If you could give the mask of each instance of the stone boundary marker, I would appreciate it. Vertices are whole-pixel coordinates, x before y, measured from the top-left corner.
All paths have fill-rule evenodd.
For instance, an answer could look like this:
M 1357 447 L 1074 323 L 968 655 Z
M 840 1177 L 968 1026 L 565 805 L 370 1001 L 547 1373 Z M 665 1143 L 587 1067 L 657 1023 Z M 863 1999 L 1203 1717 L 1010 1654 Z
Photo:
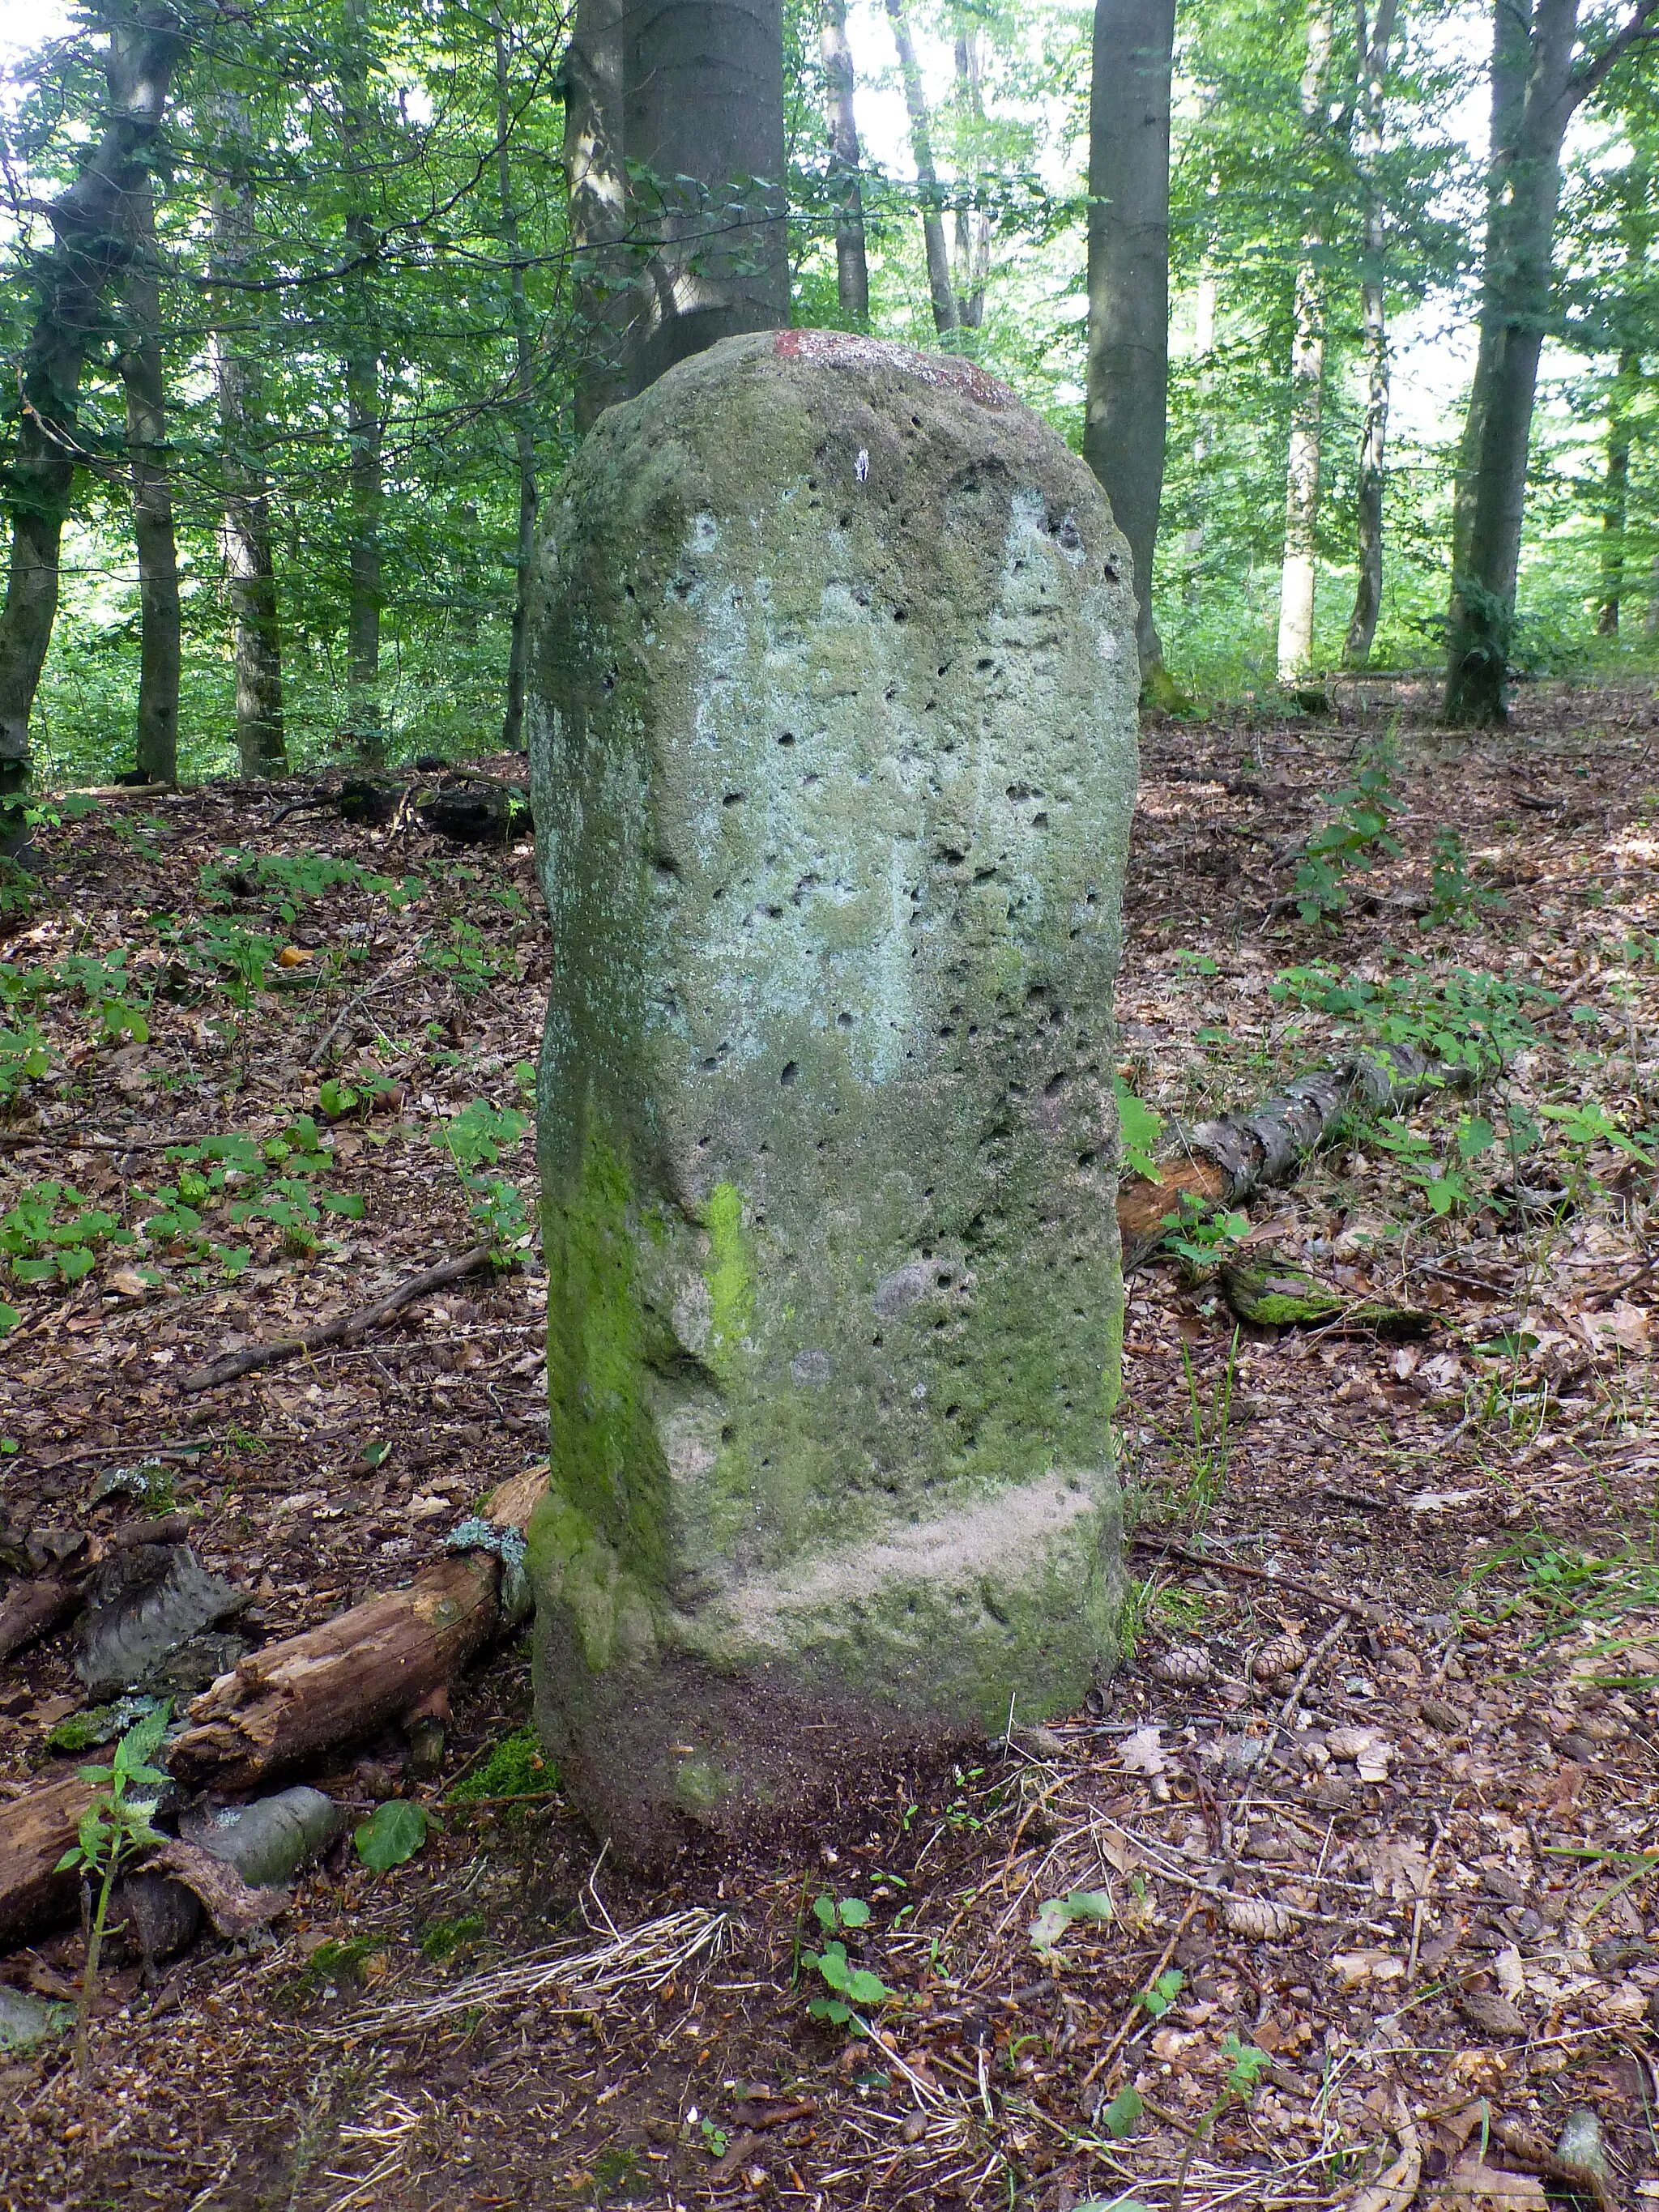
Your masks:
M 538 1119 L 549 1303 L 551 1478 L 530 1526 L 538 1723 L 594 1826 L 633 1861 L 661 1859 L 690 1833 L 781 1818 L 902 1758 L 1075 1705 L 1113 1656 L 1122 1571 L 1109 1415 L 1121 1334 L 1110 1018 L 1122 872 L 1136 778 L 1136 671 L 1127 549 L 1092 476 L 1052 430 L 972 363 L 832 332 L 738 337 L 692 358 L 599 422 L 567 476 L 543 554 L 530 707 L 535 811 L 554 953 Z

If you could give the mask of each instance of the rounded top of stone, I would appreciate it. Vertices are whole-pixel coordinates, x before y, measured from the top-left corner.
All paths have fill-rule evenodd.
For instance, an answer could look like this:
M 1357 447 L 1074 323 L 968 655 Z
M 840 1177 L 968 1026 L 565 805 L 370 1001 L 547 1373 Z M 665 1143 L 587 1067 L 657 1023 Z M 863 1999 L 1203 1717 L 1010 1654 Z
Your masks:
M 1020 404 L 1011 388 L 961 356 L 927 354 L 904 344 L 837 331 L 810 328 L 780 331 L 774 335 L 773 349 L 778 358 L 854 369 L 888 368 L 913 375 L 931 385 L 963 393 L 982 405 L 1000 410 Z

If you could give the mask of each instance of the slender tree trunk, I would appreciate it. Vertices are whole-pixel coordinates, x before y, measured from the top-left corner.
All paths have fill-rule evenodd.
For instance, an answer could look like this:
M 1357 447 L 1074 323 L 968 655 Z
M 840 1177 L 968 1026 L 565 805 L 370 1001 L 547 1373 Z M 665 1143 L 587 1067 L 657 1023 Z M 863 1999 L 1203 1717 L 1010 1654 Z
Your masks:
M 1167 432 L 1170 115 L 1176 0 L 1097 0 L 1094 17 L 1090 127 L 1088 240 L 1089 326 L 1084 456 L 1103 488 L 1131 550 L 1137 605 L 1137 642 L 1143 689 L 1154 697 L 1167 685 L 1151 599 Z
M 904 89 L 922 215 L 924 243 L 935 331 L 943 337 L 960 327 L 945 232 L 941 196 L 932 146 L 929 118 L 921 76 L 910 30 L 905 0 L 884 0 L 892 27 Z
M 1632 438 L 1627 408 L 1628 398 L 1638 386 L 1641 362 L 1639 353 L 1627 349 L 1620 353 L 1615 385 L 1609 405 L 1607 434 L 1607 462 L 1601 512 L 1601 595 L 1596 626 L 1598 635 L 1618 635 L 1625 576 L 1625 546 Z
M 1210 410 L 1214 380 L 1207 361 L 1214 349 L 1218 286 L 1213 275 L 1206 271 L 1200 276 L 1195 290 L 1194 354 L 1199 366 L 1197 382 L 1198 416 L 1191 450 L 1195 475 L 1200 474 L 1210 448 Z M 1200 567 L 1206 532 L 1201 507 L 1198 520 L 1182 532 L 1182 550 L 1185 565 L 1182 584 L 1183 604 L 1191 608 L 1198 604 Z
M 629 165 L 630 228 L 654 241 L 644 274 L 645 300 L 629 334 L 629 392 L 641 392 L 678 362 L 738 332 L 787 327 L 789 317 L 781 0 L 638 0 L 623 15 L 623 136 Z
M 1293 335 L 1290 374 L 1290 432 L 1286 480 L 1285 539 L 1277 644 L 1277 672 L 1281 684 L 1303 678 L 1311 668 L 1316 602 L 1316 554 L 1325 364 L 1325 301 L 1316 256 L 1323 241 L 1316 228 L 1310 228 L 1295 283 Z M 1315 0 L 1307 25 L 1307 56 L 1301 85 L 1304 131 L 1317 129 L 1333 34 L 1328 0 Z
M 256 352 L 238 326 L 246 310 L 240 294 L 220 295 L 221 326 L 213 336 L 213 357 L 223 452 L 225 492 L 223 545 L 233 626 L 236 724 L 240 772 L 247 781 L 283 775 L 287 769 L 279 607 L 273 555 L 269 487 L 263 460 L 263 381 Z M 240 173 L 217 197 L 214 211 L 213 261 L 216 273 L 234 277 L 249 264 L 252 241 L 252 210 Z M 234 143 L 247 136 L 240 109 L 227 105 L 222 111 Z
M 574 260 L 575 307 L 580 350 L 575 375 L 574 410 L 577 434 L 584 434 L 605 407 L 627 396 L 625 333 L 639 303 L 624 242 L 629 220 L 623 131 L 623 51 L 622 0 L 577 0 L 563 70 L 566 115 L 562 159 L 567 179 L 568 228 Z
M 383 501 L 380 349 L 374 322 L 370 268 L 376 245 L 374 228 L 362 199 L 367 189 L 362 173 L 362 141 L 367 121 L 368 66 L 363 0 L 349 0 L 345 14 L 349 55 L 342 93 L 342 136 L 348 206 L 344 226 L 348 259 L 354 264 L 346 283 L 345 387 L 350 522 L 347 656 L 347 735 L 353 751 L 368 767 L 380 767 L 385 762 L 385 738 L 380 691 L 380 658 L 382 601 L 380 531 Z
M 1382 264 L 1385 240 L 1382 204 L 1375 171 L 1383 149 L 1385 87 L 1395 24 L 1395 0 L 1381 0 L 1368 36 L 1364 0 L 1355 0 L 1356 61 L 1362 76 L 1358 103 L 1362 122 L 1361 166 L 1365 176 L 1364 248 L 1365 267 L 1362 283 L 1363 354 L 1368 397 L 1359 450 L 1357 527 L 1358 568 L 1355 601 L 1344 647 L 1344 665 L 1360 670 L 1367 665 L 1380 611 L 1382 573 L 1386 436 L 1390 396 L 1389 350 Z
M 1591 63 L 1574 60 L 1579 0 L 1495 0 L 1492 132 L 1479 351 L 1461 452 L 1454 511 L 1453 575 L 1443 719 L 1454 726 L 1499 724 L 1506 719 L 1506 684 L 1524 507 L 1528 441 L 1539 359 L 1551 300 L 1553 251 L 1564 137 L 1573 112 L 1647 32 L 1659 0 L 1638 0 Z
M 166 407 L 153 184 L 146 170 L 128 198 L 132 258 L 125 289 L 131 329 L 118 361 L 125 390 L 130 482 L 140 591 L 141 646 L 135 765 L 145 782 L 176 784 L 180 664 L 180 607 L 170 478 L 167 458 Z
M 854 108 L 855 75 L 846 30 L 846 0 L 823 0 L 819 51 L 826 82 L 830 157 L 829 188 L 836 210 L 837 301 L 842 313 L 862 326 L 868 325 L 869 287 L 861 188 L 861 160 Z
M 989 265 L 990 220 L 981 209 L 959 208 L 956 219 L 956 295 L 961 327 L 976 330 L 981 327 Z M 977 33 L 971 30 L 957 35 L 953 45 L 958 103 L 970 126 L 982 126 L 985 120 Z M 983 163 L 975 160 L 976 173 Z
M 519 516 L 515 554 L 515 583 L 502 743 L 512 752 L 521 747 L 526 675 L 527 595 L 533 557 L 538 496 L 533 398 L 533 355 L 517 210 L 513 197 L 507 137 L 510 120 L 507 47 L 499 9 L 493 19 L 497 106 L 500 227 L 502 246 L 510 262 L 510 295 L 515 349 L 516 383 L 512 410 L 519 484 Z
M 27 342 L 20 380 L 22 410 L 3 494 L 13 534 L 4 611 L 0 613 L 0 849 L 15 849 L 24 840 L 19 797 L 27 778 L 29 720 L 58 606 L 61 534 L 69 510 L 78 447 L 78 395 L 86 355 L 100 326 L 102 293 L 127 258 L 125 203 L 144 173 L 145 155 L 160 127 L 183 41 L 172 9 L 139 2 L 114 16 L 107 61 L 109 111 L 106 126 L 76 179 L 50 209 L 54 243 L 35 265 L 35 317 Z

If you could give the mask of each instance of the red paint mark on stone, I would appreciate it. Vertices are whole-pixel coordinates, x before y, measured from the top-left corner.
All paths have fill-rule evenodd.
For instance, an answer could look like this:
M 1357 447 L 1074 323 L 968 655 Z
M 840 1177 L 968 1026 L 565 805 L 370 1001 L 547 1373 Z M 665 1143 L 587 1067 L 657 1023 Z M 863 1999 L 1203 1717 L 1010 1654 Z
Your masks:
M 848 368 L 888 368 L 918 378 L 938 387 L 957 390 L 981 404 L 1000 410 L 1015 402 L 1011 389 L 961 356 L 926 354 L 904 345 L 844 332 L 810 329 L 779 331 L 775 337 L 777 356 Z

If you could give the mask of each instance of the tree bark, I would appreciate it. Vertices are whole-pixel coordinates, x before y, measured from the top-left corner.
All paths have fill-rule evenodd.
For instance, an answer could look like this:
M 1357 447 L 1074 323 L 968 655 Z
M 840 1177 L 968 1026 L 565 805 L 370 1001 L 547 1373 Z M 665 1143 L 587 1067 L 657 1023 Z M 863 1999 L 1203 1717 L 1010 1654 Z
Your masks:
M 643 275 L 644 299 L 629 334 L 629 392 L 641 392 L 676 362 L 738 332 L 787 327 L 789 315 L 781 0 L 641 0 L 623 13 L 623 137 L 629 166 L 630 228 L 653 242 Z
M 345 12 L 346 65 L 342 85 L 342 149 L 348 208 L 343 228 L 351 270 L 345 288 L 346 332 L 344 372 L 348 444 L 349 521 L 346 733 L 356 757 L 371 769 L 385 765 L 385 738 L 380 690 L 380 654 L 382 603 L 380 531 L 383 497 L 380 344 L 374 319 L 370 270 L 376 246 L 375 230 L 365 201 L 367 186 L 362 169 L 363 139 L 367 124 L 368 60 L 363 0 L 349 0 Z
M 842 313 L 861 327 L 868 326 L 869 286 L 861 188 L 861 160 L 854 108 L 855 75 L 846 29 L 846 0 L 823 0 L 820 34 L 820 57 L 826 81 L 830 156 L 829 187 L 836 211 L 837 301 Z
M 1290 379 L 1290 430 L 1286 479 L 1285 538 L 1276 656 L 1279 680 L 1288 684 L 1306 677 L 1312 665 L 1316 578 L 1316 534 L 1320 489 L 1325 358 L 1325 300 L 1316 255 L 1323 240 L 1316 224 L 1305 234 L 1304 256 L 1296 275 Z M 1318 129 L 1332 37 L 1329 0 L 1315 0 L 1307 24 L 1307 52 L 1300 94 L 1305 132 Z
M 1131 549 L 1137 606 L 1137 642 L 1143 689 L 1155 693 L 1163 671 L 1162 650 L 1152 615 L 1152 578 L 1167 436 L 1170 119 L 1175 0 L 1097 0 L 1093 25 L 1087 237 L 1089 315 L 1084 456 L 1103 488 Z
M 1358 575 L 1355 600 L 1342 653 L 1345 667 L 1364 669 L 1368 664 L 1380 611 L 1382 574 L 1386 437 L 1390 395 L 1389 362 L 1382 262 L 1386 241 L 1382 204 L 1375 170 L 1383 150 L 1385 88 L 1395 26 L 1396 0 L 1381 0 L 1368 33 L 1364 0 L 1355 0 L 1356 61 L 1360 73 L 1361 168 L 1365 179 L 1364 243 L 1365 265 L 1362 281 L 1362 349 L 1368 391 L 1360 443 L 1357 503 Z
M 534 551 L 538 490 L 536 471 L 532 347 L 517 209 L 513 198 L 508 138 L 510 118 L 507 46 L 499 9 L 492 19 L 497 100 L 497 149 L 501 240 L 509 263 L 510 298 L 515 352 L 516 381 L 512 409 L 518 479 L 519 510 L 514 563 L 515 592 L 511 630 L 502 742 L 507 751 L 518 751 L 522 746 L 526 654 L 527 600 Z
M 1628 398 L 1639 387 L 1640 354 L 1627 349 L 1620 354 L 1618 372 L 1609 403 L 1607 428 L 1607 459 L 1601 510 L 1601 592 L 1596 626 L 1598 635 L 1618 635 L 1625 569 L 1625 549 L 1632 438 L 1627 410 Z
M 125 286 L 131 329 L 118 360 L 125 392 L 131 493 L 140 592 L 141 643 L 136 742 L 136 769 L 146 784 L 176 784 L 180 665 L 180 607 L 170 477 L 167 457 L 166 399 L 161 337 L 161 313 L 152 179 L 145 170 L 127 201 L 132 256 Z
M 905 0 L 884 0 L 893 29 L 909 121 L 913 159 L 916 168 L 932 309 L 937 334 L 945 337 L 960 327 L 944 227 L 942 201 L 932 145 L 930 124 L 922 79 L 910 30 Z
M 956 298 L 962 328 L 978 330 L 982 325 L 989 262 L 990 229 L 988 218 L 981 209 L 960 207 L 956 216 Z M 970 126 L 982 127 L 985 120 L 977 35 L 972 29 L 957 34 L 953 44 L 958 105 Z
M 256 347 L 239 325 L 245 310 L 238 293 L 220 294 L 212 348 L 222 438 L 225 501 L 222 540 L 233 627 L 237 742 L 240 775 L 248 781 L 283 775 L 287 769 L 279 605 L 273 556 L 270 490 L 264 462 L 264 410 L 262 374 Z M 214 274 L 232 280 L 245 271 L 252 256 L 253 234 L 251 199 L 246 177 L 247 126 L 240 104 L 228 96 L 218 102 L 218 118 L 224 131 L 232 173 L 214 198 L 212 265 Z
M 579 355 L 574 379 L 574 416 L 578 435 L 585 434 L 605 407 L 627 396 L 625 332 L 638 304 L 625 240 L 629 220 L 623 130 L 623 8 L 620 0 L 578 0 L 562 72 L 566 112 L 562 158 L 567 180 L 568 227 L 573 253 Z
M 1492 130 L 1478 356 L 1461 448 L 1454 507 L 1453 577 L 1443 719 L 1452 726 L 1494 726 L 1506 720 L 1507 674 L 1512 637 L 1530 428 L 1540 354 L 1551 301 L 1553 255 L 1565 133 L 1574 112 L 1634 46 L 1650 37 L 1659 0 L 1638 0 L 1591 62 L 1574 62 L 1579 0 L 1494 0 Z
M 4 493 L 13 532 L 4 611 L 0 611 L 0 850 L 22 842 L 20 796 L 27 775 L 29 720 L 58 608 L 61 532 L 68 514 L 78 453 L 78 398 L 86 356 L 100 327 L 104 289 L 129 258 L 126 203 L 145 173 L 146 155 L 161 125 L 184 40 L 171 7 L 138 0 L 113 15 L 106 64 L 109 94 L 108 119 L 78 175 L 48 211 L 54 240 L 34 264 L 36 308 L 20 373 L 21 414 Z

